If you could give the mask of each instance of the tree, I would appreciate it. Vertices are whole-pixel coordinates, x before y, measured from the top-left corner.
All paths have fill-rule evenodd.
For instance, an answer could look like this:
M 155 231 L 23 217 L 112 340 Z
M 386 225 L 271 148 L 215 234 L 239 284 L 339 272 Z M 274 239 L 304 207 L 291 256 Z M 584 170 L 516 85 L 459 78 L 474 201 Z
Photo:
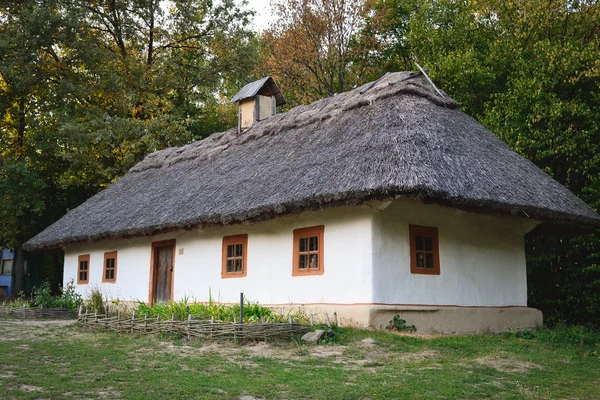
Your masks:
M 0 238 L 4 244 L 15 248 L 15 293 L 23 287 L 23 263 L 22 244 L 26 240 L 123 174 L 146 154 L 168 146 L 186 143 L 228 125 L 235 110 L 222 101 L 247 78 L 254 65 L 256 41 L 247 27 L 251 12 L 241 10 L 234 0 L 225 0 L 216 5 L 208 0 L 189 0 L 174 2 L 151 0 L 58 0 L 52 1 L 25 0 L 0 3 L 0 165 Z
M 258 69 L 264 75 L 271 75 L 279 82 L 286 93 L 286 98 L 292 105 L 311 101 L 347 90 L 358 82 L 362 82 L 361 78 L 352 73 L 351 67 L 355 49 L 351 45 L 352 40 L 362 23 L 363 0 L 281 0 L 274 3 L 276 18 L 262 36 L 261 41 L 263 57 Z

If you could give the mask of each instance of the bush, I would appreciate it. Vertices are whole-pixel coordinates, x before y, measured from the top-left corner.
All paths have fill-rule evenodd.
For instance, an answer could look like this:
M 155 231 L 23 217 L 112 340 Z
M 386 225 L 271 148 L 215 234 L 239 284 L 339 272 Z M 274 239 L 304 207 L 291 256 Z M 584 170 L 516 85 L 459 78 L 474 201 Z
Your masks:
M 70 280 L 67 284 L 66 287 L 61 290 L 59 295 L 57 296 L 52 295 L 51 285 L 48 281 L 44 281 L 39 287 L 33 287 L 33 299 L 31 305 L 33 307 L 53 308 L 76 309 L 83 304 L 83 299 L 75 290 L 74 280 Z

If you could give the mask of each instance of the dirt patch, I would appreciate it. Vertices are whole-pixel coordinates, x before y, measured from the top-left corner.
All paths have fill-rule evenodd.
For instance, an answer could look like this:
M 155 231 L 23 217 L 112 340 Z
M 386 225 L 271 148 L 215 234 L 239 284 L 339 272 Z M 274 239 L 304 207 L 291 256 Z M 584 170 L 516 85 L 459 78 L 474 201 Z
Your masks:
M 0 341 L 37 341 L 44 340 L 49 337 L 56 336 L 56 337 L 63 336 L 64 328 L 76 324 L 76 320 L 18 320 L 4 319 L 1 321 L 0 334 Z M 22 349 L 28 348 L 28 345 L 22 345 Z
M 370 338 L 366 338 L 357 343 L 359 346 L 364 347 L 370 348 L 375 346 L 375 342 L 374 339 Z
M 484 357 L 473 360 L 478 364 L 487 367 L 492 368 L 500 372 L 511 373 L 523 373 L 527 372 L 532 369 L 543 369 L 538 365 L 530 362 L 513 359 L 506 358 L 500 354 L 496 356 Z
M 404 362 L 410 363 L 411 362 L 418 362 L 427 360 L 432 359 L 436 359 L 441 358 L 441 354 L 435 350 L 425 350 L 427 351 L 408 353 L 401 354 L 397 357 Z
M 36 386 L 30 385 L 21 385 L 19 388 L 20 390 L 28 392 L 35 392 L 42 391 L 42 388 Z

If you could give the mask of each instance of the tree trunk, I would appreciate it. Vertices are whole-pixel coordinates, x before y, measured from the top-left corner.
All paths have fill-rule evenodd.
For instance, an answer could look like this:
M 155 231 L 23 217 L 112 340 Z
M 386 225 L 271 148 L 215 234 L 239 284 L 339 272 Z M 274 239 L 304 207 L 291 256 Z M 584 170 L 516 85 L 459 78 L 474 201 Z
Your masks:
M 24 289 L 24 278 L 25 274 L 24 267 L 24 252 L 22 247 L 22 243 L 18 243 L 15 247 L 15 252 L 14 256 L 13 265 L 15 273 L 15 277 L 14 284 L 12 288 L 12 296 L 18 296 L 19 292 Z

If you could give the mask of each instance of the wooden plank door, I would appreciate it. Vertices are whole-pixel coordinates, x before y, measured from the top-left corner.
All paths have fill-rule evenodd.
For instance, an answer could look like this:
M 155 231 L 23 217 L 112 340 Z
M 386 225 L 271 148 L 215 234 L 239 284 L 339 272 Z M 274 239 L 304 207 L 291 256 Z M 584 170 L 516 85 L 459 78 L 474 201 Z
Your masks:
M 174 250 L 175 246 L 174 243 L 163 242 L 165 245 L 158 244 L 154 246 L 154 254 L 153 292 L 153 303 L 169 303 L 172 299 L 172 294 Z

